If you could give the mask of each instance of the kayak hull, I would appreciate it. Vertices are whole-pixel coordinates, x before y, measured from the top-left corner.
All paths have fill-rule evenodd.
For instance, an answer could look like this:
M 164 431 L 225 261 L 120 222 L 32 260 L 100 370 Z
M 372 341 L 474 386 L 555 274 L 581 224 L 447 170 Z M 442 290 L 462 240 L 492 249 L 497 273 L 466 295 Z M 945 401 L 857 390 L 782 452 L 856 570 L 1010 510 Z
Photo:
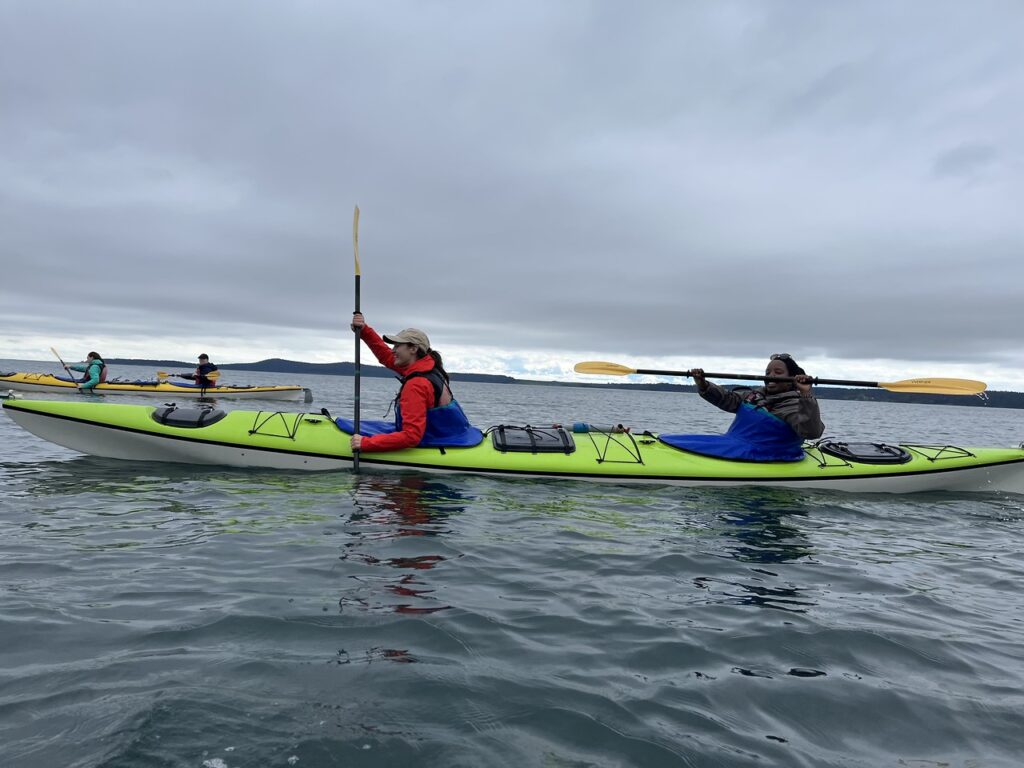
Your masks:
M 179 384 L 170 381 L 124 382 L 113 381 L 98 384 L 94 389 L 96 393 L 106 395 L 132 395 L 155 396 L 163 398 L 180 398 L 201 399 L 219 398 L 300 401 L 310 402 L 312 398 L 310 390 L 296 385 L 264 386 L 222 386 L 207 388 Z M 77 385 L 50 374 L 28 373 L 0 374 L 0 390 L 11 390 L 23 392 L 55 394 L 70 394 L 79 392 Z
M 470 473 L 512 477 L 561 478 L 624 484 L 668 484 L 686 486 L 727 486 L 748 485 L 890 493 L 1002 491 L 1024 493 L 1024 450 L 1017 448 L 958 449 L 947 446 L 906 446 L 915 458 L 902 465 L 859 464 L 825 456 L 812 447 L 803 461 L 780 463 L 740 462 L 700 456 L 667 446 L 651 436 L 600 435 L 578 435 L 574 453 L 506 453 L 495 449 L 489 438 L 475 448 L 417 449 L 360 455 L 360 466 L 370 470 L 389 469 L 444 473 Z M 318 414 L 257 411 L 233 411 L 206 427 L 174 427 L 158 423 L 153 417 L 154 407 L 80 402 L 9 400 L 2 403 L 5 410 L 22 428 L 44 439 L 82 453 L 115 459 L 254 468 L 315 471 L 346 470 L 353 466 L 348 436 L 329 419 Z

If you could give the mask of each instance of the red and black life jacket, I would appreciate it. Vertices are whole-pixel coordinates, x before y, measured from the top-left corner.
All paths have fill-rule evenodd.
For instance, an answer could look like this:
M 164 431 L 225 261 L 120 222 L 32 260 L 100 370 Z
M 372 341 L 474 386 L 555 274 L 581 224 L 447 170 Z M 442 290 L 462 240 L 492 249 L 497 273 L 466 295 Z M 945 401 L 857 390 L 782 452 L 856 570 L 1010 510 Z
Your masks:
M 98 379 L 99 383 L 105 383 L 107 379 L 107 371 L 108 373 L 107 365 L 100 359 L 91 361 L 87 366 L 83 376 L 79 381 L 81 383 L 89 381 L 90 377 L 90 370 L 96 362 L 100 362 L 101 368 Z

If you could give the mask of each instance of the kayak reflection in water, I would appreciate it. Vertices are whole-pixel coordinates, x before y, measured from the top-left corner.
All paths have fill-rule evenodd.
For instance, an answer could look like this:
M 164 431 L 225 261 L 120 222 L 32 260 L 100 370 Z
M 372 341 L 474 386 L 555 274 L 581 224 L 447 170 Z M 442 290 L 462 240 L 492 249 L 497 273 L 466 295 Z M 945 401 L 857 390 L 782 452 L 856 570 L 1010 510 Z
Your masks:
M 789 354 L 772 354 L 765 372 L 766 377 L 793 377 L 793 382 L 766 382 L 765 387 L 728 390 L 705 379 L 703 369 L 689 371 L 701 397 L 723 410 L 737 414 L 725 435 L 680 435 L 671 437 L 670 445 L 705 455 L 749 461 L 797 461 L 803 458 L 802 443 L 804 439 L 816 439 L 825 432 L 817 401 L 812 392 L 812 380 Z
M 380 475 L 355 475 L 353 504 L 354 510 L 348 521 L 340 559 L 386 569 L 375 577 L 347 580 L 338 601 L 343 610 L 358 608 L 374 611 L 392 611 L 405 614 L 427 614 L 445 610 L 451 607 L 439 599 L 432 581 L 435 569 L 447 562 L 447 548 L 432 541 L 432 537 L 450 533 L 446 523 L 450 515 L 461 513 L 472 500 L 461 487 L 418 474 Z M 408 536 L 422 537 L 415 545 L 411 539 L 399 548 L 395 546 L 393 539 Z
M 350 517 L 353 523 L 376 526 L 372 535 L 362 537 L 355 531 L 351 532 L 353 542 L 361 538 L 376 541 L 399 536 L 434 536 L 449 532 L 445 524 L 451 515 L 463 512 L 472 498 L 453 485 L 419 473 L 411 474 L 359 475 L 353 484 L 355 513 Z
M 351 439 L 352 449 L 365 453 L 398 450 L 414 447 L 466 447 L 479 444 L 483 438 L 482 432 L 471 425 L 452 393 L 441 355 L 431 348 L 427 335 L 419 329 L 409 328 L 390 336 L 381 337 L 368 325 L 362 313 L 354 313 L 351 327 L 369 347 L 380 363 L 401 376 L 401 387 L 395 402 L 395 422 L 364 421 L 360 425 L 360 434 L 354 434 Z

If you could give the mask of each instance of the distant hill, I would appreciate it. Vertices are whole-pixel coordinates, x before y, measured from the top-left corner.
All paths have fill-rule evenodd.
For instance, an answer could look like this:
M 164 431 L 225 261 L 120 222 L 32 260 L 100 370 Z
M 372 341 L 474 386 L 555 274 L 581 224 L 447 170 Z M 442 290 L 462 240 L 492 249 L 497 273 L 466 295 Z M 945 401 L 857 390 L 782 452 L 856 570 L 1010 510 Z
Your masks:
M 986 397 L 894 393 L 881 389 L 859 388 L 820 387 L 815 390 L 819 399 L 848 400 L 1009 408 L 1024 408 L 1024 392 L 989 391 Z M 658 391 L 696 392 L 692 384 L 681 384 L 601 383 L 542 381 L 517 379 L 512 376 L 470 373 L 450 373 L 452 380 L 467 382 L 581 387 L 588 388 Z M 353 376 L 354 364 L 350 362 L 312 363 L 273 358 L 250 363 L 222 364 L 217 367 L 226 370 L 246 370 L 278 373 Z M 149 366 L 160 369 L 179 369 L 181 373 L 194 369 L 196 363 L 168 360 L 130 359 L 106 359 L 108 364 Z M 361 376 L 395 378 L 394 372 L 380 366 L 361 365 Z

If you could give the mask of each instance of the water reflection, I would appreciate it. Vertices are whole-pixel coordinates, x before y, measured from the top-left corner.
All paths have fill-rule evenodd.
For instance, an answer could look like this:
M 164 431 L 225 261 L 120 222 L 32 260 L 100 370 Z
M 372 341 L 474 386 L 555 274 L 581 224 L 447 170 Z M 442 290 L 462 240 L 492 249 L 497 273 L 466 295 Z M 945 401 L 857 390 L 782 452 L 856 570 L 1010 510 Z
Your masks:
M 427 574 L 449 558 L 435 551 L 441 545 L 434 538 L 448 532 L 447 522 L 450 516 L 460 513 L 472 499 L 455 485 L 418 474 L 369 475 L 355 477 L 352 488 L 354 510 L 350 515 L 346 529 L 350 539 L 344 544 L 340 560 L 370 566 L 366 571 L 348 576 L 355 583 L 338 599 L 341 609 L 351 608 L 412 614 L 434 613 L 451 607 L 441 602 L 427 579 Z M 406 537 L 419 537 L 420 543 L 409 543 Z M 429 551 L 408 553 L 410 546 Z
M 369 474 L 355 476 L 352 487 L 354 511 L 349 521 L 377 530 L 375 535 L 388 537 L 399 536 L 432 536 L 447 532 L 443 525 L 451 514 L 461 512 L 470 499 L 454 486 L 428 476 L 414 473 L 388 473 L 379 475 Z
M 806 517 L 809 510 L 805 494 L 794 489 L 750 489 L 723 497 L 724 507 L 720 513 L 720 519 L 725 525 L 723 535 L 738 542 L 727 550 L 733 558 L 742 561 L 768 564 L 792 562 L 811 556 L 813 552 L 808 539 L 793 523 L 794 519 Z
M 338 494 L 351 486 L 347 475 L 309 474 L 296 475 L 254 470 L 210 469 L 188 465 L 129 462 L 86 457 L 7 466 L 0 477 L 0 488 L 12 509 L 24 514 L 26 526 L 53 536 L 75 537 L 80 548 L 161 548 L 193 544 L 221 534 L 281 534 L 290 528 L 303 537 L 302 529 L 335 519 Z
M 727 541 L 724 551 L 726 557 L 740 562 L 767 566 L 780 565 L 812 559 L 814 553 L 810 541 L 793 522 L 808 515 L 809 507 L 806 494 L 794 490 L 780 489 L 739 489 L 721 495 L 719 519 L 722 524 L 721 534 Z M 727 595 L 732 602 L 802 613 L 817 603 L 809 596 L 808 588 L 794 584 L 775 570 L 763 567 L 751 567 L 749 580 L 728 582 Z M 710 579 L 696 579 L 697 587 L 711 589 Z M 786 568 L 786 574 L 792 574 L 794 569 Z

